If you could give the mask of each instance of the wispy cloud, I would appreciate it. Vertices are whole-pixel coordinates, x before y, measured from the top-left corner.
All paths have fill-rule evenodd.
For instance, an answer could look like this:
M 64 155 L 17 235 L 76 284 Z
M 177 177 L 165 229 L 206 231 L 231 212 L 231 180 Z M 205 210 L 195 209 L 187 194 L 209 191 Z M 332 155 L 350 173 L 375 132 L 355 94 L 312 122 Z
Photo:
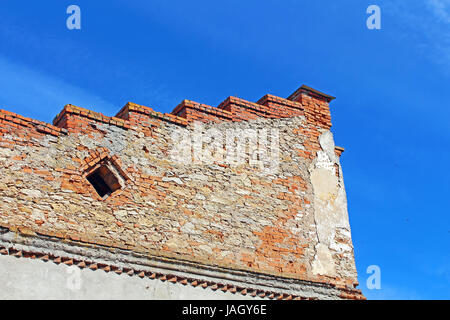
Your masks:
M 434 13 L 442 22 L 446 23 L 450 23 L 450 0 L 428 0 L 428 6 L 432 9 Z
M 141 60 L 123 59 L 120 53 L 115 55 L 115 51 L 122 52 L 121 45 L 117 45 L 117 50 L 108 50 L 109 42 L 103 42 L 90 45 L 76 37 L 55 35 L 53 30 L 36 30 L 23 25 L 10 17 L 0 22 L 0 108 L 20 107 L 21 112 L 26 111 L 40 99 L 44 99 L 48 104 L 33 110 L 44 112 L 43 107 L 60 109 L 62 104 L 70 103 L 90 108 L 110 115 L 118 111 L 128 100 L 153 107 L 161 111 L 171 111 L 184 97 L 174 98 L 175 94 L 167 83 L 152 77 L 152 68 L 155 62 L 148 60 Z M 43 69 L 72 75 L 79 80 L 71 82 L 68 76 L 63 80 L 58 76 L 43 72 Z M 18 91 L 14 89 L 14 84 L 19 86 L 25 96 L 18 95 L 12 96 Z M 90 83 L 97 87 L 87 88 L 85 79 L 89 79 Z M 107 100 L 120 101 L 112 107 Z M 5 92 L 5 88 L 12 88 L 11 92 Z M 25 97 L 35 99 L 25 102 Z M 35 86 L 46 86 L 39 89 Z M 37 64 L 25 64 L 32 62 Z
M 44 121 L 50 122 L 54 116 L 58 113 L 65 104 L 73 104 L 88 108 L 93 108 L 97 111 L 104 112 L 110 112 L 110 110 L 117 110 L 119 106 L 114 106 L 101 97 L 91 93 L 86 90 L 55 78 L 38 70 L 35 70 L 27 66 L 13 62 L 0 55 L 0 108 L 5 109 L 19 113 L 25 116 L 34 117 Z
M 436 62 L 445 67 L 445 71 L 450 75 L 450 0 L 427 0 L 427 6 L 433 15 L 435 21 L 430 21 L 430 26 L 426 27 L 425 31 L 426 31 L 430 45 L 432 49 L 431 58 Z
M 414 42 L 417 50 L 423 54 L 434 63 L 441 67 L 444 72 L 450 75 L 450 0 L 417 0 L 411 1 L 395 0 L 393 1 L 384 1 L 383 6 L 389 15 L 389 19 L 398 26 L 403 33 L 402 38 L 408 39 Z

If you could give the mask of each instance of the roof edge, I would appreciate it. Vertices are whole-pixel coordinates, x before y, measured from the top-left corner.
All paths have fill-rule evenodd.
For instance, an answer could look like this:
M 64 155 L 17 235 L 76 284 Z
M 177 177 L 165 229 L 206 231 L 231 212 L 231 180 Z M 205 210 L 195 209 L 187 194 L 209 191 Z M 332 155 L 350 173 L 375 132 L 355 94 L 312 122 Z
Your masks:
M 304 84 L 299 88 L 286 99 L 290 100 L 294 100 L 295 97 L 299 94 L 304 92 L 307 93 L 311 93 L 314 95 L 318 96 L 323 99 L 329 102 L 335 99 L 336 99 L 336 97 L 326 94 L 318 90 L 312 88 Z

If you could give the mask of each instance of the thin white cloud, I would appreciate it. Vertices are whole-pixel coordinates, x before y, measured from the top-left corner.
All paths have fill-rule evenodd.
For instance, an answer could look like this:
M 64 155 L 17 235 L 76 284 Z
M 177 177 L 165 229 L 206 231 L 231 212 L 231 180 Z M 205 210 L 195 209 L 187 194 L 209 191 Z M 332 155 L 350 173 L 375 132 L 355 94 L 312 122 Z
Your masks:
M 418 0 L 412 1 L 393 0 L 382 3 L 382 13 L 384 8 L 386 13 L 389 15 L 389 19 L 393 24 L 397 25 L 402 33 L 401 38 L 408 39 L 415 43 L 416 50 L 425 56 L 431 61 L 440 67 L 443 72 L 450 75 L 450 0 Z
M 130 61 L 123 61 L 119 65 L 117 62 L 121 55 L 114 55 L 114 50 L 105 50 L 98 46 L 86 46 L 84 42 L 76 37 L 55 37 L 52 30 L 37 30 L 28 28 L 9 17 L 9 19 L 0 20 L 0 46 L 8 47 L 27 52 L 25 62 L 33 59 L 29 53 L 38 52 L 39 59 L 38 64 L 44 66 L 50 61 L 59 66 L 67 65 L 69 69 L 73 70 L 73 66 L 78 66 L 79 69 L 76 74 L 81 79 L 94 73 L 99 73 L 94 77 L 99 78 L 118 79 L 117 85 L 113 84 L 116 88 L 120 87 L 120 93 L 114 92 L 111 97 L 124 96 L 111 112 L 113 113 L 123 106 L 124 102 L 131 101 L 153 107 L 159 111 L 170 112 L 185 96 L 177 97 L 177 93 L 172 90 L 170 85 L 153 76 L 152 71 L 153 63 L 146 60 Z M 33 66 L 27 67 L 11 60 L 14 55 L 7 49 L 3 54 L 0 49 L 0 59 L 10 59 L 7 64 L 14 65 L 17 70 L 26 69 L 45 76 Z M 95 111 L 101 112 L 102 103 L 95 105 Z M 0 108 L 3 107 L 2 93 L 0 88 Z M 85 90 L 79 97 L 91 96 Z M 78 89 L 82 86 L 81 82 L 76 84 Z M 58 82 L 53 77 L 51 83 Z M 71 99 L 72 95 L 68 95 L 67 100 Z M 0 78 L 6 77 L 0 73 Z M 70 100 L 69 103 L 77 104 Z M 88 106 L 94 106 L 91 102 Z M 6 63 L 0 61 L 2 65 Z
M 44 121 L 50 122 L 62 108 L 65 104 L 72 104 L 106 113 L 117 110 L 121 106 L 114 106 L 102 98 L 81 88 L 55 78 L 40 71 L 11 61 L 0 55 L 0 108 L 19 113 L 25 116 L 34 117 Z
M 446 23 L 450 23 L 450 0 L 428 0 L 428 4 L 433 11 L 437 18 Z
M 434 18 L 433 20 L 426 22 L 430 25 L 424 27 L 425 35 L 428 39 L 429 43 L 429 47 L 433 50 L 430 56 L 435 62 L 444 67 L 446 72 L 450 74 L 450 0 L 427 0 L 427 5 Z

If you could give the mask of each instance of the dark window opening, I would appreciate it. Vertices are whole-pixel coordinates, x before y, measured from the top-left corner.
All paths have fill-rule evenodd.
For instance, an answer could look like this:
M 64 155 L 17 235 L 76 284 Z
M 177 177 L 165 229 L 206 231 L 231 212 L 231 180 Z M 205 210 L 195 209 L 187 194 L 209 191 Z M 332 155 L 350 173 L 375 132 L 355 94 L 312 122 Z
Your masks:
M 107 166 L 103 165 L 87 177 L 88 182 L 89 181 L 101 198 L 105 198 L 115 191 L 121 188 L 121 186 L 118 180 L 114 174 L 109 170 Z

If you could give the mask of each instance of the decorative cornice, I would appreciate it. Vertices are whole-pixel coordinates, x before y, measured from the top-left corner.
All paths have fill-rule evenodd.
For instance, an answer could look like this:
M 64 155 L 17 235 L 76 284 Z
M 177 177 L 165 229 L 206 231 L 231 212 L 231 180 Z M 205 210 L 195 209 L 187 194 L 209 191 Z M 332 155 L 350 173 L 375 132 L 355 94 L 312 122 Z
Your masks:
M 4 228 L 0 228 L 0 254 L 13 256 L 19 258 L 37 259 L 70 266 L 74 265 L 82 269 L 101 270 L 105 272 L 111 272 L 152 279 L 196 287 L 256 297 L 281 300 L 309 300 L 341 298 L 346 299 L 365 299 L 359 290 L 353 288 L 339 287 L 334 285 L 290 279 L 286 279 L 262 274 L 257 275 L 247 272 L 190 263 L 191 262 L 156 258 L 125 251 L 112 252 L 106 248 L 101 248 L 97 246 L 81 246 L 73 241 L 63 241 L 46 237 L 14 233 Z M 316 293 L 314 295 L 298 294 L 303 290 Z

